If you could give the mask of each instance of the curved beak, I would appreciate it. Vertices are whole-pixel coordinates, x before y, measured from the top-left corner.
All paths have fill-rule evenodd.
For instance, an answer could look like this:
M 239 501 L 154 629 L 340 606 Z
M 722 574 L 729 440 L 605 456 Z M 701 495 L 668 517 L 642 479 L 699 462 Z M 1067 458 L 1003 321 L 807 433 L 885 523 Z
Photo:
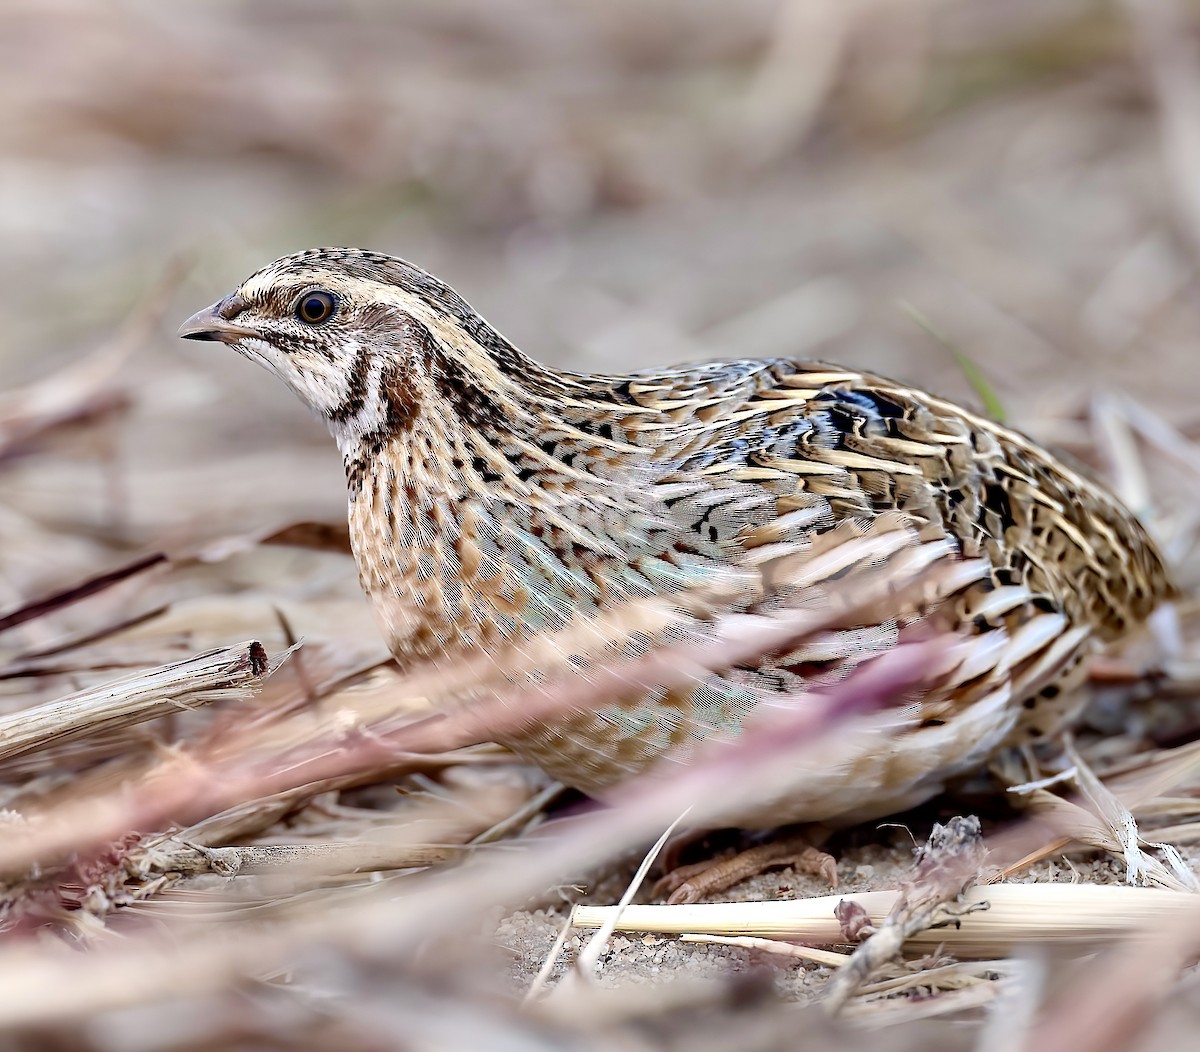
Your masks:
M 241 339 L 258 335 L 254 329 L 233 323 L 232 316 L 238 311 L 231 311 L 231 303 L 227 298 L 195 313 L 182 324 L 177 334 L 181 338 L 186 339 L 233 343 Z

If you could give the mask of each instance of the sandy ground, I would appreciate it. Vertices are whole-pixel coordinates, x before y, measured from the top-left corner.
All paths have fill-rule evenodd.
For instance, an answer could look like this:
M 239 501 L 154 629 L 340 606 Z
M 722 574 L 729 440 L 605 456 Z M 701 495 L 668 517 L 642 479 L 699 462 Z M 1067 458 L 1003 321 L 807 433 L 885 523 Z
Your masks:
M 595 978 L 603 985 L 670 983 L 680 976 L 713 979 L 768 970 L 781 997 L 804 1004 L 818 998 L 832 971 L 826 966 L 793 961 L 760 951 L 722 945 L 700 945 L 661 935 L 616 933 L 600 958 Z M 713 897 L 712 901 L 769 901 L 893 889 L 911 880 L 913 856 L 912 834 L 928 832 L 928 817 L 921 815 L 922 827 L 856 831 L 851 843 L 838 854 L 838 887 L 833 890 L 819 880 L 788 867 L 761 874 Z M 520 912 L 504 918 L 495 931 L 496 942 L 512 956 L 509 973 L 515 992 L 525 993 L 550 953 L 570 912 L 568 907 L 548 905 L 541 909 Z M 1076 852 L 1037 863 L 1011 879 L 1017 882 L 1045 882 L 1125 884 L 1126 868 L 1118 858 Z M 608 906 L 622 897 L 637 860 L 628 865 L 598 879 L 586 894 L 571 900 Z M 567 938 L 550 978 L 561 980 L 592 933 L 578 930 Z M 1191 867 L 1200 857 L 1195 847 L 1185 847 L 1181 855 Z M 654 901 L 642 894 L 633 901 Z

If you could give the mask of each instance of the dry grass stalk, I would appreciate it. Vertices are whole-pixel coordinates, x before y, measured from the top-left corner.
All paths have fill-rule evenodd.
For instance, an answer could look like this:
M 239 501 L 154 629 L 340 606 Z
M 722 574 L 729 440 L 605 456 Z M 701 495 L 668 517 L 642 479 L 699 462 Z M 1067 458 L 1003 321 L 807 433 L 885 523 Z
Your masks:
M 97 594 L 112 586 L 166 562 L 167 558 L 163 553 L 153 553 L 135 559 L 116 569 L 104 572 L 72 586 L 37 600 L 28 602 L 0 617 L 0 632 L 6 631 L 19 625 L 54 612 L 64 607 Z
M 592 981 L 599 964 L 600 957 L 619 921 L 621 912 L 631 901 L 642 885 L 651 867 L 680 824 L 688 816 L 686 810 L 666 829 L 646 854 L 618 903 L 608 923 L 603 925 L 595 932 L 575 959 L 574 968 L 567 979 L 579 981 Z M 554 993 L 560 994 L 570 986 L 569 982 L 563 982 Z M 534 995 L 537 987 L 536 982 L 530 991 L 530 996 Z M 537 978 L 542 979 L 545 971 L 544 967 Z M 571 926 L 568 922 L 564 930 Z
M 752 936 L 729 936 L 710 934 L 684 933 L 679 936 L 681 942 L 709 943 L 742 947 L 780 956 L 804 960 L 814 964 L 837 968 L 842 967 L 852 959 L 850 954 L 819 947 L 814 947 L 792 942 Z
M 413 722 L 413 710 L 391 703 L 373 723 L 341 705 L 328 711 L 302 711 L 284 719 L 251 726 L 239 735 L 209 734 L 209 745 L 189 752 L 175 751 L 131 780 L 119 777 L 110 791 L 94 796 L 66 795 L 52 808 L 30 801 L 34 810 L 20 826 L 1 831 L 6 869 L 16 875 L 35 863 L 45 868 L 73 854 L 78 860 L 68 874 L 72 898 L 87 899 L 96 917 L 120 902 L 157 889 L 155 873 L 173 880 L 172 862 L 134 861 L 154 843 L 130 844 L 129 831 L 152 831 L 182 820 L 196 821 L 226 806 L 257 800 L 275 791 L 275 801 L 239 810 L 244 823 L 253 827 L 265 813 L 279 817 L 289 805 L 313 797 L 318 786 L 355 779 L 372 780 L 424 749 L 441 749 L 481 719 L 477 708 L 487 708 L 502 720 L 528 717 L 503 696 L 482 701 L 474 711 L 459 710 Z M 824 694 L 812 694 L 805 709 L 784 720 L 774 716 L 769 734 L 748 734 L 741 747 L 715 751 L 716 760 L 670 780 L 647 778 L 644 785 L 626 787 L 631 806 L 601 815 L 577 833 L 548 844 L 533 861 L 523 861 L 508 876 L 493 872 L 488 895 L 502 894 L 505 886 L 518 898 L 532 893 L 531 872 L 552 880 L 565 870 L 597 863 L 663 825 L 699 798 L 722 806 L 734 793 L 755 794 L 754 782 L 775 765 L 790 766 L 834 727 L 840 728 L 838 748 L 860 746 L 848 718 L 854 711 L 875 709 L 920 681 L 946 649 L 936 643 L 902 645 Z M 43 896 L 18 896 L 15 914 L 21 914 L 21 900 L 40 910 Z M 387 731 L 404 710 L 409 722 Z M 197 858 L 181 859 L 184 870 L 193 871 Z M 830 756 L 807 761 L 815 772 Z M 114 761 L 117 769 L 128 768 L 131 761 Z M 398 866 L 410 856 L 391 856 Z M 582 682 L 575 693 L 595 688 Z M 58 879 L 50 868 L 49 887 Z M 89 896 L 87 884 L 99 889 Z M 566 702 L 578 701 L 567 691 Z
M 964 988 L 946 991 L 937 996 L 916 1000 L 900 999 L 878 1000 L 850 1005 L 843 1014 L 849 1022 L 875 1030 L 950 1015 L 967 1015 L 973 1011 L 989 1006 L 1005 992 L 1004 981 L 977 983 Z
M 389 704 L 385 699 L 367 719 L 348 703 L 315 719 L 311 711 L 214 741 L 205 752 L 169 757 L 138 778 L 143 790 L 134 796 L 123 784 L 105 795 L 66 801 L 24 828 L 19 838 L 0 834 L 9 871 L 125 836 L 129 830 L 161 829 L 164 823 L 197 820 L 237 803 L 362 770 L 395 765 L 408 754 L 446 751 L 492 737 L 510 726 L 560 709 L 595 704 L 607 696 L 609 674 L 566 680 L 555 691 L 502 693 L 425 719 L 413 719 L 412 689 L 404 683 Z M 664 810 L 646 811 L 645 832 L 656 831 L 697 800 L 710 799 L 715 807 L 735 792 L 754 796 L 765 791 L 761 774 L 756 786 L 735 778 L 756 750 L 785 764 L 787 751 L 808 745 L 857 712 L 872 712 L 942 667 L 951 648 L 933 642 L 901 645 L 831 691 L 808 698 L 805 706 L 758 734 L 748 731 L 741 749 L 714 749 L 713 763 L 698 755 L 696 765 L 661 791 Z M 778 643 L 769 632 L 757 644 L 751 635 L 688 651 L 684 672 L 677 665 L 671 675 L 693 674 L 695 670 Z M 659 682 L 642 667 L 657 675 L 663 657 L 656 655 L 610 672 L 627 689 L 630 682 Z M 785 626 L 791 639 L 826 623 L 820 618 L 803 627 Z M 727 797 L 708 791 L 717 778 L 729 778 Z M 848 730 L 838 747 L 861 747 L 862 738 Z M 623 789 L 623 794 L 646 794 L 640 781 Z M 860 734 L 873 722 L 870 716 L 860 718 Z M 875 733 L 888 733 L 890 720 Z
M 1182 866 L 1169 844 L 1176 838 L 1158 830 L 1157 842 L 1148 844 L 1164 853 L 1166 864 L 1142 850 L 1146 839 L 1139 833 L 1135 815 L 1155 811 L 1165 794 L 1193 782 L 1200 768 L 1200 747 L 1195 743 L 1155 753 L 1141 753 L 1104 781 L 1098 777 L 1070 741 L 1065 745 L 1073 766 L 1064 776 L 1078 785 L 1080 796 L 1072 800 L 1036 787 L 1013 786 L 1009 791 L 1023 795 L 1029 810 L 1049 829 L 1061 834 L 1007 865 L 999 876 L 1009 876 L 1026 868 L 1034 862 L 1079 843 L 1110 852 L 1125 860 L 1130 882 L 1153 884 L 1184 891 L 1196 891 L 1195 877 Z M 1180 799 L 1171 810 L 1175 816 L 1196 815 L 1200 808 L 1200 800 Z
M 943 946 L 959 955 L 996 955 L 1026 944 L 1057 943 L 1087 946 L 1192 917 L 1200 910 L 1200 898 L 1181 892 L 1078 883 L 1074 884 L 1002 884 L 970 888 L 961 898 L 967 912 L 953 927 L 914 932 L 904 944 L 915 947 Z M 616 927 L 621 931 L 678 934 L 754 935 L 829 945 L 845 944 L 847 936 L 835 913 L 840 903 L 851 902 L 863 909 L 872 924 L 878 928 L 901 899 L 900 891 L 877 891 L 789 901 L 720 903 L 677 906 L 633 905 L 626 907 Z M 572 917 L 574 925 L 590 929 L 608 921 L 614 907 L 575 906 Z
M 186 913 L 179 917 L 177 925 L 133 939 L 96 946 L 87 956 L 67 952 L 60 943 L 11 940 L 0 948 L 0 1027 L 55 1020 L 101 1010 L 183 996 L 198 996 L 250 978 L 260 979 L 284 969 L 315 947 L 354 953 L 411 952 L 427 938 L 447 932 L 446 924 L 475 928 L 478 914 L 463 903 L 491 903 L 487 893 L 493 873 L 488 865 L 461 872 L 448 900 L 442 882 L 413 884 L 408 895 L 397 898 L 389 885 L 373 884 L 333 889 L 304 897 L 305 877 L 320 879 L 327 872 L 318 861 L 313 873 L 290 871 L 290 878 L 274 886 L 265 902 L 283 923 L 248 927 L 238 923 L 239 912 L 226 908 L 237 900 L 218 892 L 190 905 L 204 906 L 189 924 Z M 421 822 L 394 827 L 393 848 L 426 836 L 451 843 L 498 820 L 507 801 L 482 796 L 474 798 L 472 812 L 465 820 L 462 806 L 431 806 L 421 811 Z M 159 891 L 170 882 L 153 883 L 146 873 L 148 886 Z M 71 997 L 65 1000 L 56 992 L 71 987 Z
M 4 762 L 32 751 L 42 750 L 90 736 L 111 733 L 178 710 L 242 696 L 268 672 L 268 658 L 260 642 L 251 640 L 220 650 L 210 651 L 176 663 L 118 679 L 32 708 L 0 718 L 0 772 Z
M 357 841 L 328 841 L 312 843 L 252 845 L 214 848 L 182 842 L 166 857 L 156 861 L 157 868 L 183 877 L 211 873 L 227 878 L 288 870 L 292 876 L 341 875 L 423 868 L 461 858 L 466 848 L 452 845 L 395 844 L 385 837 L 377 837 Z

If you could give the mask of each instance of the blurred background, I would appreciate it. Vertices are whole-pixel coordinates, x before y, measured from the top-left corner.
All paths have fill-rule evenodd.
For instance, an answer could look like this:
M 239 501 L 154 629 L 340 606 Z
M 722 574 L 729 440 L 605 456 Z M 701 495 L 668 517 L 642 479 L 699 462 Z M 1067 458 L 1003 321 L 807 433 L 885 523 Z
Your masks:
M 1085 440 L 1077 425 L 1098 390 L 1125 391 L 1184 426 L 1197 421 L 1199 305 L 1193 293 L 1200 218 L 1200 68 L 1195 64 L 1196 9 L 1172 0 L 655 0 L 509 0 L 361 0 L 338 4 L 300 0 L 165 5 L 151 0 L 9 0 L 0 9 L 0 390 L 38 382 L 116 339 L 129 345 L 110 382 L 126 402 L 105 429 L 29 444 L 3 474 L 7 514 L 31 515 L 74 537 L 103 527 L 109 541 L 133 544 L 297 517 L 339 518 L 343 500 L 338 457 L 324 432 L 277 382 L 219 347 L 178 343 L 176 323 L 279 255 L 316 244 L 353 244 L 399 254 L 442 276 L 529 354 L 576 369 L 619 370 L 696 357 L 781 355 L 825 358 L 902 377 L 977 403 L 950 347 L 979 365 L 1013 421 L 1069 448 Z M 9 570 L 8 587 L 23 592 L 34 577 L 64 577 L 94 555 L 67 540 L 52 565 Z M 138 310 L 162 317 L 148 331 L 117 337 Z M 173 266 L 185 268 L 164 304 L 147 302 Z

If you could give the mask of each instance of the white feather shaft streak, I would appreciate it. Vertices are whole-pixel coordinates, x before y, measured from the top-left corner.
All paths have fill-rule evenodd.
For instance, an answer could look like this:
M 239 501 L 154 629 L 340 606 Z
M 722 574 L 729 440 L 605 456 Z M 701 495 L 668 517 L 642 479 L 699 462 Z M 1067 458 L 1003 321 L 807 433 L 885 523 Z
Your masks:
M 127 676 L 0 718 L 0 762 L 67 742 L 131 726 L 184 708 L 213 701 L 249 686 L 269 671 L 267 656 L 260 642 L 251 640 L 223 649 L 209 651 L 179 662 Z
M 885 532 L 881 531 L 869 536 L 847 540 L 826 552 L 806 560 L 802 568 L 797 570 L 791 579 L 795 587 L 806 587 L 822 582 L 843 572 L 855 565 L 870 560 L 882 560 L 913 543 L 913 537 L 900 529 Z M 948 554 L 945 549 L 938 554 Z
M 1032 601 L 1036 597 L 1028 589 L 1018 586 L 1001 586 L 981 596 L 967 612 L 970 618 L 982 618 L 986 621 L 993 621 Z
M 917 947 L 943 946 L 957 954 L 1003 954 L 1022 944 L 1089 944 L 1148 930 L 1161 930 L 1173 921 L 1200 916 L 1200 896 L 1166 890 L 1083 884 L 1003 884 L 970 888 L 963 894 L 962 903 L 988 905 L 959 918 L 960 926 L 947 926 L 916 933 L 905 944 Z M 834 946 L 848 941 L 833 911 L 841 901 L 853 901 L 864 908 L 877 928 L 897 902 L 899 891 L 880 891 L 788 901 L 717 903 L 672 906 L 626 905 L 616 924 L 617 931 L 671 934 L 755 936 Z M 617 907 L 575 906 L 571 923 L 583 929 L 610 923 Z
M 998 666 L 1000 671 L 1006 672 L 1014 668 L 1028 658 L 1032 657 L 1061 637 L 1068 627 L 1067 618 L 1060 614 L 1045 614 L 1034 618 L 1018 628 L 1011 636 L 1010 646 Z

